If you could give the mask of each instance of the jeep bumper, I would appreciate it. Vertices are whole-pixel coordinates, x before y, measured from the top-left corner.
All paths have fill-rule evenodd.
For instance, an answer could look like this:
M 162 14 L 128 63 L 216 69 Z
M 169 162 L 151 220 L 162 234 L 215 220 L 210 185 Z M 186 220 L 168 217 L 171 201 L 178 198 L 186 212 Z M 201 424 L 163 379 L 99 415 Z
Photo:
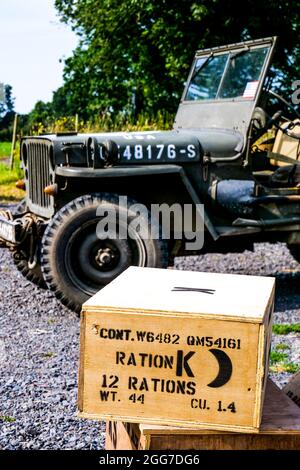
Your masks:
M 22 221 L 22 219 L 18 219 L 14 220 L 13 216 L 10 211 L 0 211 L 0 243 L 3 245 L 14 246 L 20 244 L 24 237 L 24 233 L 25 227 Z

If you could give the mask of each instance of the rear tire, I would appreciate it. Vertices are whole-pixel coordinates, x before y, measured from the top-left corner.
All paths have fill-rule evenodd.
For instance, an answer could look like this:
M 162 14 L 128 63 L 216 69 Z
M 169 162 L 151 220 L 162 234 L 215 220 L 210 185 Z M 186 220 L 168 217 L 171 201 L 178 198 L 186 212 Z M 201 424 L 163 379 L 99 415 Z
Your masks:
M 168 259 L 168 246 L 166 241 L 144 237 L 138 230 L 134 232 L 134 239 L 129 237 L 122 239 L 114 237 L 111 228 L 104 232 L 109 236 L 105 239 L 99 238 L 96 233 L 97 225 L 102 218 L 96 213 L 100 206 L 102 215 L 115 210 L 118 231 L 123 228 L 127 230 L 131 220 L 137 216 L 135 212 L 128 210 L 128 223 L 125 227 L 121 217 L 126 208 L 119 206 L 119 195 L 104 193 L 82 196 L 72 201 L 58 211 L 47 227 L 42 240 L 42 272 L 48 287 L 65 306 L 79 313 L 84 302 L 116 277 L 130 265 L 156 267 L 167 267 Z M 148 212 L 142 216 L 141 223 L 147 229 L 150 225 L 150 217 Z M 128 199 L 128 207 L 136 202 Z M 130 232 L 134 231 L 130 226 Z
M 48 288 L 44 280 L 43 275 L 41 269 L 39 248 L 37 251 L 37 259 L 34 264 L 30 264 L 30 257 L 29 253 L 28 240 L 27 240 L 17 249 L 13 251 L 12 255 L 14 264 L 20 273 L 29 281 L 41 288 L 46 289 Z M 19 204 L 13 213 L 16 215 L 26 212 L 26 201 L 24 198 Z
M 296 261 L 300 264 L 300 245 L 298 244 L 294 244 L 292 245 L 288 245 L 288 248 L 291 254 Z

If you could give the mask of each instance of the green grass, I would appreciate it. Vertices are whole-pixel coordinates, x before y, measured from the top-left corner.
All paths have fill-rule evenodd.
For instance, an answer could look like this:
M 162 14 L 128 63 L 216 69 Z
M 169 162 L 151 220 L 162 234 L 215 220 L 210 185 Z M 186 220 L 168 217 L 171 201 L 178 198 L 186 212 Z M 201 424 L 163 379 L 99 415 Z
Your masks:
M 15 164 L 13 169 L 11 171 L 8 165 L 4 163 L 0 163 L 0 185 L 5 184 L 15 183 L 17 180 L 22 178 L 23 173 L 18 164 Z
M 9 423 L 15 422 L 16 420 L 15 418 L 7 415 L 0 415 L 0 421 L 6 422 Z
M 281 363 L 285 362 L 288 357 L 288 354 L 284 353 L 274 350 L 270 352 L 270 365 L 273 365 L 277 363 Z
M 300 369 L 300 365 L 293 363 L 289 362 L 284 364 L 284 371 L 289 373 L 293 374 L 297 373 Z
M 23 173 L 19 165 L 19 161 L 17 160 L 14 165 L 13 171 L 12 169 L 11 171 L 9 165 L 3 162 L 0 162 L 0 201 L 4 202 L 9 201 L 20 201 L 24 196 L 24 192 L 16 188 L 15 185 L 16 181 L 23 177 Z
M 47 359 L 49 359 L 55 356 L 55 353 L 51 351 L 45 353 L 43 353 L 42 356 Z
M 283 343 L 279 343 L 275 348 L 275 349 L 270 352 L 270 371 L 274 373 L 286 372 L 293 374 L 300 370 L 300 365 L 292 362 L 288 362 L 288 354 L 282 351 L 289 349 L 289 346 Z
M 295 323 L 297 324 L 273 324 L 273 328 L 272 326 L 273 333 L 281 335 L 285 335 L 290 333 L 293 332 L 300 333 L 300 323 Z
M 293 374 L 299 371 L 300 369 L 300 365 L 290 362 L 287 361 L 288 357 L 288 354 L 276 350 L 278 346 L 270 353 L 270 371 L 274 373 L 286 372 L 289 373 Z
M 300 364 L 289 362 L 288 357 L 289 357 L 288 350 L 291 348 L 283 342 L 279 342 L 270 353 L 270 371 L 274 373 L 278 373 L 285 372 L 293 374 L 300 370 Z M 300 333 L 300 323 L 294 324 L 274 324 L 272 328 L 274 334 L 281 335 L 286 335 L 290 333 Z
M 293 374 L 297 373 L 300 369 L 300 365 L 294 363 L 288 362 L 277 362 L 279 363 L 270 364 L 270 372 L 277 373 L 285 372 Z
M 287 344 L 283 343 L 278 343 L 275 348 L 276 351 L 283 351 L 289 349 L 289 346 Z
M 0 142 L 0 159 L 6 158 L 10 156 L 11 150 L 11 143 L 9 142 Z

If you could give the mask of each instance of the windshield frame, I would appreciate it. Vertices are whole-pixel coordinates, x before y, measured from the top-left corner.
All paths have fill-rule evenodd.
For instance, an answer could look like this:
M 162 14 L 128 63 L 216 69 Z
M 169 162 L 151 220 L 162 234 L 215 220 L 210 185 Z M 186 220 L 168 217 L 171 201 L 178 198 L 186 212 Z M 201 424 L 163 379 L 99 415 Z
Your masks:
M 185 85 L 182 97 L 181 102 L 185 103 L 201 105 L 202 103 L 238 102 L 253 101 L 255 100 L 262 87 L 266 69 L 268 67 L 270 54 L 272 47 L 272 43 L 271 45 L 268 37 L 265 41 L 259 41 L 259 44 L 253 44 L 253 41 L 249 41 L 251 45 L 246 42 L 238 45 L 226 46 L 220 48 L 208 49 L 201 51 L 197 51 L 197 52 L 192 65 L 191 70 Z M 254 96 L 250 97 L 245 97 L 241 96 L 225 98 L 219 96 L 224 81 L 232 58 L 237 56 L 242 53 L 246 53 L 252 50 L 258 50 L 266 47 L 268 49 L 265 56 L 258 79 L 258 85 Z M 219 84 L 215 99 L 196 99 L 194 100 L 186 99 L 191 82 L 195 77 L 206 65 L 211 59 L 223 55 L 228 55 Z M 195 71 L 197 61 L 202 58 L 202 59 L 206 59 L 199 71 Z
M 193 131 L 198 130 L 211 132 L 215 129 L 220 129 L 235 133 L 240 133 L 246 141 L 249 132 L 250 132 L 253 113 L 256 106 L 258 105 L 267 74 L 270 66 L 277 40 L 276 36 L 254 40 L 197 51 L 184 88 L 183 94 L 176 113 L 173 125 L 173 130 L 186 130 Z M 199 58 L 204 58 L 212 53 L 216 54 L 226 52 L 230 52 L 235 53 L 243 50 L 247 46 L 254 49 L 259 47 L 267 46 L 268 50 L 264 64 L 262 68 L 261 73 L 255 95 L 253 99 L 239 98 L 223 98 L 208 100 L 185 100 L 186 92 L 195 69 L 195 61 Z M 224 161 L 220 156 L 217 161 Z

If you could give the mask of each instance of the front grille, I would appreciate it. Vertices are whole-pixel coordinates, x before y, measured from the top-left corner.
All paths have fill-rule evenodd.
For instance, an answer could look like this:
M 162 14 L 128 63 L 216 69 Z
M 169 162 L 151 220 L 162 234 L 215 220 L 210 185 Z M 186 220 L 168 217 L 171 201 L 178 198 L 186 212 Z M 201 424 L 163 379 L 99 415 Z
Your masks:
M 28 192 L 28 196 L 31 203 L 42 208 L 48 208 L 51 204 L 51 197 L 44 193 L 44 188 L 50 184 L 51 184 L 50 175 L 50 153 L 52 150 L 52 143 L 46 140 L 38 139 L 28 139 L 25 143 L 26 156 L 24 160 L 27 161 L 26 167 L 28 172 L 27 178 Z

